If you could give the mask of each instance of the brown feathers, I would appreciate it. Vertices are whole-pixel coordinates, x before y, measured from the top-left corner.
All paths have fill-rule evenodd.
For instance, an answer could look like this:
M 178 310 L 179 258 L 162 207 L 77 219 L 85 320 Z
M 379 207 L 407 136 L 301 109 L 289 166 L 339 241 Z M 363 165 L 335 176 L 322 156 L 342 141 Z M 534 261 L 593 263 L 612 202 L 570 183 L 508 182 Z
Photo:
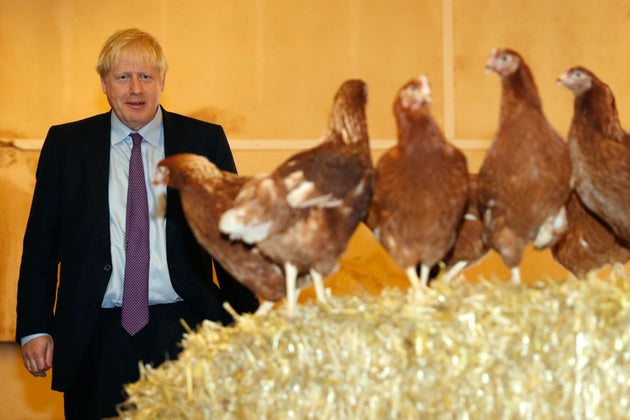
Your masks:
M 159 163 L 155 182 L 160 182 L 179 191 L 186 219 L 197 240 L 207 252 L 240 282 L 262 299 L 270 301 L 278 301 L 286 295 L 286 287 L 282 270 L 278 265 L 262 255 L 255 246 L 247 245 L 241 242 L 232 242 L 218 230 L 219 220 L 224 211 L 232 206 L 234 199 L 243 185 L 249 178 L 238 176 L 232 173 L 219 170 L 215 165 L 203 156 L 191 154 L 180 154 L 166 157 Z M 299 279 L 300 286 L 309 282 L 308 276 Z
M 484 239 L 489 246 L 500 254 L 505 264 L 512 269 L 513 281 L 520 281 L 519 265 L 527 242 L 533 242 L 538 249 L 552 245 L 567 226 L 564 207 L 569 195 L 571 166 L 568 148 L 566 144 L 545 117 L 531 72 L 520 55 L 512 50 L 494 50 L 486 66 L 501 76 L 502 88 L 499 127 L 480 169 L 478 177 L 478 194 L 480 211 L 485 225 Z
M 447 283 L 454 279 L 456 275 L 465 268 L 475 264 L 486 255 L 489 249 L 483 240 L 483 235 L 484 227 L 478 210 L 477 187 L 477 174 L 470 173 L 468 182 L 469 188 L 467 210 L 458 228 L 456 242 L 443 261 L 446 269 L 443 279 Z
M 574 191 L 567 204 L 567 211 L 568 227 L 567 231 L 552 248 L 552 255 L 554 259 L 577 277 L 583 279 L 589 274 L 598 270 L 607 264 L 626 263 L 630 258 L 630 249 L 622 245 L 607 226 L 595 215 L 585 208 Z
M 430 267 L 442 260 L 454 244 L 458 227 L 466 208 L 468 189 L 468 178 L 466 158 L 459 150 L 448 143 L 430 113 L 431 92 L 427 78 L 423 76 L 408 82 L 398 90 L 394 103 L 394 112 L 398 128 L 398 144 L 383 154 L 379 160 L 376 169 L 375 192 L 367 223 L 399 266 L 404 269 L 414 287 L 426 286 Z M 416 265 L 421 265 L 421 279 L 417 278 Z
M 233 239 L 256 245 L 267 257 L 288 269 L 302 273 L 310 271 L 316 277 L 328 275 L 337 269 L 338 259 L 347 247 L 347 243 L 360 221 L 364 219 L 373 191 L 373 168 L 371 162 L 365 108 L 367 101 L 367 86 L 360 80 L 348 80 L 342 84 L 335 96 L 328 124 L 319 146 L 296 154 L 280 165 L 269 175 L 256 178 L 246 184 L 236 199 L 233 208 L 224 214 L 219 228 Z
M 572 162 L 574 187 L 584 205 L 611 227 L 614 233 L 623 241 L 630 243 L 630 196 L 628 192 L 630 185 L 630 139 L 621 126 L 618 116 L 614 97 L 610 88 L 589 71 L 582 67 L 569 68 L 558 80 L 575 94 L 574 111 L 568 138 Z

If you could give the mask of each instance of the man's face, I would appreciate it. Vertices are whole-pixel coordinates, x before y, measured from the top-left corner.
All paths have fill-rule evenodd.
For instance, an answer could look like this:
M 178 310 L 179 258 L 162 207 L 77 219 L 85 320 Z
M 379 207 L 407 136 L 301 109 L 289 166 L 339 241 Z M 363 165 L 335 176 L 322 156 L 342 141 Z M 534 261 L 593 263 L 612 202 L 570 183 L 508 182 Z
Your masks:
M 139 130 L 151 121 L 155 115 L 165 83 L 165 78 L 160 76 L 159 68 L 141 61 L 131 59 L 123 49 L 120 55 L 118 65 L 110 70 L 105 77 L 101 77 L 102 90 L 106 95 L 109 103 L 116 115 L 126 126 L 135 131 Z

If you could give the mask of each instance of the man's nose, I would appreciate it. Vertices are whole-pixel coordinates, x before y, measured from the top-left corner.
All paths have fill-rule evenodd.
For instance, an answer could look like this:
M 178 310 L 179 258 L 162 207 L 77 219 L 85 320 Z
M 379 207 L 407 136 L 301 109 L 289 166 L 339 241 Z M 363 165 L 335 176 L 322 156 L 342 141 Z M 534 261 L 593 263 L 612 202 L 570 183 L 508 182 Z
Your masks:
M 142 83 L 139 77 L 135 76 L 131 78 L 130 89 L 132 92 L 137 93 L 135 92 L 140 92 L 142 88 L 141 87 Z

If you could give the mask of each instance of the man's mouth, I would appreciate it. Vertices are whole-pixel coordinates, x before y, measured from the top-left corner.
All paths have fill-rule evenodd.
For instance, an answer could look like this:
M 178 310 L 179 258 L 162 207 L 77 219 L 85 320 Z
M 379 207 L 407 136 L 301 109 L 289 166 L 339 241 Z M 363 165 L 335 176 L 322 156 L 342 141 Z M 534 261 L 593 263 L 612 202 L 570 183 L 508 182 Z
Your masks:
M 127 106 L 128 106 L 131 108 L 138 109 L 144 107 L 146 104 L 146 102 L 142 101 L 129 101 L 131 102 L 127 102 Z

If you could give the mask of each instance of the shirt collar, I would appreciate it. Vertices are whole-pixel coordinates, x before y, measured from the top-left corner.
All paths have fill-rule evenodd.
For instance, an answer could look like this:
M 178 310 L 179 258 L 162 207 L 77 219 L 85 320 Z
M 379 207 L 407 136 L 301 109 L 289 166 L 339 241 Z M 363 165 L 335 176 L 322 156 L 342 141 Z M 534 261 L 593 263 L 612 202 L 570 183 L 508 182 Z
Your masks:
M 158 106 L 157 112 L 152 120 L 138 131 L 147 142 L 153 146 L 158 147 L 161 141 L 162 119 L 162 113 L 161 106 Z M 134 131 L 121 122 L 113 111 L 111 113 L 111 144 L 112 146 L 121 142 L 128 138 L 130 133 Z

